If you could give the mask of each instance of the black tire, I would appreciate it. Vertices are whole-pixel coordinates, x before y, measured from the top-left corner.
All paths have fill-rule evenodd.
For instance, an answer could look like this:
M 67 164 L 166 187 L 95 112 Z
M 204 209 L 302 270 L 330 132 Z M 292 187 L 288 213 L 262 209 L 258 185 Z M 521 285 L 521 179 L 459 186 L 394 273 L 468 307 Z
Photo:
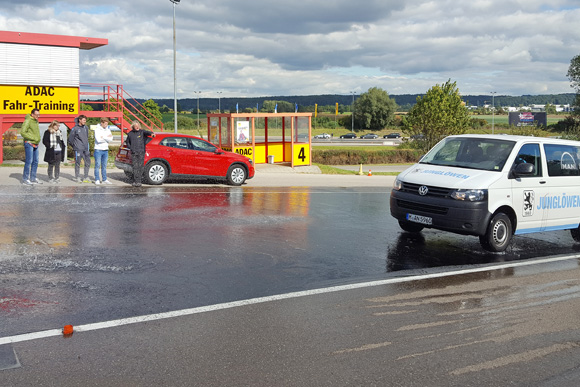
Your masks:
M 575 242 L 580 242 L 580 227 L 578 228 L 569 230 L 571 231 L 571 235 Z
M 414 233 L 418 233 L 422 231 L 424 227 L 425 226 L 423 226 L 419 224 L 406 221 L 403 221 L 399 220 L 399 224 L 402 229 L 407 232 Z
M 503 252 L 510 243 L 513 232 L 513 227 L 510 218 L 505 214 L 500 212 L 500 213 L 495 214 L 489 224 L 485 235 L 479 237 L 481 246 L 486 250 L 492 252 Z
M 247 173 L 245 168 L 239 164 L 233 164 L 228 170 L 226 178 L 227 178 L 228 184 L 236 186 L 242 185 L 245 181 L 247 177 Z
M 164 163 L 157 161 L 155 161 L 148 164 L 145 168 L 145 180 L 147 184 L 154 185 L 161 185 L 167 180 L 169 173 L 168 169 Z

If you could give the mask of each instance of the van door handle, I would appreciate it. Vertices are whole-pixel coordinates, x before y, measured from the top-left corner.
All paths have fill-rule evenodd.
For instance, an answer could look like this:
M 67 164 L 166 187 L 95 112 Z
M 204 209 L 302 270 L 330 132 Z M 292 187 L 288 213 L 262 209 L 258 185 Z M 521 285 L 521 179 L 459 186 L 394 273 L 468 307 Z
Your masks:
M 543 184 L 547 183 L 545 182 L 547 181 L 541 181 L 538 183 Z

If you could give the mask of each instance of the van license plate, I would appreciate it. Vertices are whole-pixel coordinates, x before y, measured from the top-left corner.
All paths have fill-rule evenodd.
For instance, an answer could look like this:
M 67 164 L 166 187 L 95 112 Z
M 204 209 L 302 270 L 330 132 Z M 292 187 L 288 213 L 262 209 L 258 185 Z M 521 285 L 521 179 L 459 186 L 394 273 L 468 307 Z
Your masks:
M 413 222 L 428 225 L 432 225 L 432 218 L 430 217 L 423 216 L 412 214 L 408 213 L 410 214 L 407 214 L 407 220 Z

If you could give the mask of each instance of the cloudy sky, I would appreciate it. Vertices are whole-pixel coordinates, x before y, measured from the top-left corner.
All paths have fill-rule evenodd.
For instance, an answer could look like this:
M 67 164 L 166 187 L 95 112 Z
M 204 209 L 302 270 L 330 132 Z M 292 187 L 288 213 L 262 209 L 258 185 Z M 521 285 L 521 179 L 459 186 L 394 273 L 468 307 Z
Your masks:
M 233 0 L 182 0 L 176 7 L 177 61 L 177 98 L 195 98 L 194 91 L 202 91 L 202 97 L 234 97 L 360 93 L 377 86 L 392 94 L 425 93 L 432 86 L 453 79 L 463 95 L 486 94 L 494 90 L 498 95 L 551 94 L 574 92 L 566 75 L 571 59 L 580 53 L 580 5 L 578 0 L 413 0 L 313 0 L 309 1 Z M 69 35 L 108 39 L 108 46 L 81 52 L 81 82 L 122 84 L 132 96 L 144 98 L 173 98 L 173 4 L 168 0 L 20 0 L 2 2 L 0 6 L 0 30 Z

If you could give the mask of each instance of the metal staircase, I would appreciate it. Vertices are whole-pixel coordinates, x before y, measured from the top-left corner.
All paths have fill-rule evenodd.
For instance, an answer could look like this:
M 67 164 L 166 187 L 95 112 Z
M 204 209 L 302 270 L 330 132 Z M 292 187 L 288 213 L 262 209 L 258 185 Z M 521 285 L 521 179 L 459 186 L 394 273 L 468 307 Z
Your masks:
M 90 117 L 108 117 L 112 123 L 121 129 L 122 136 L 126 133 L 131 130 L 131 124 L 134 120 L 140 122 L 142 128 L 152 131 L 163 131 L 163 123 L 152 115 L 146 108 L 127 92 L 124 90 L 122 85 L 94 84 L 80 84 L 79 93 L 79 97 L 81 105 L 78 113 Z M 83 105 L 89 106 L 94 110 L 83 110 Z

